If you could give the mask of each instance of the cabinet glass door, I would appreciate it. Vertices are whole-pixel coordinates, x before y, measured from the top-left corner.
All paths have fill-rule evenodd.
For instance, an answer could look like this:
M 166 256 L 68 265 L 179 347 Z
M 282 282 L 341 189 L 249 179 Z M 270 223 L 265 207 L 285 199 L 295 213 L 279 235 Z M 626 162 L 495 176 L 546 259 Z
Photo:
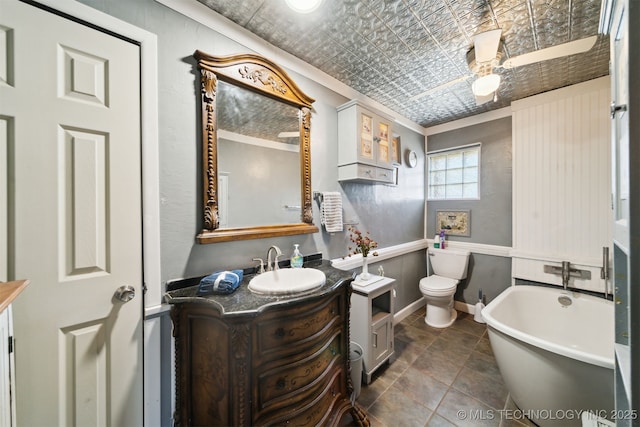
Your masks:
M 378 122 L 378 131 L 377 135 L 378 141 L 378 163 L 390 164 L 389 134 L 389 124 L 382 122 Z
M 360 134 L 359 157 L 366 160 L 374 160 L 373 141 L 373 118 L 363 113 L 362 113 L 360 118 L 361 120 Z

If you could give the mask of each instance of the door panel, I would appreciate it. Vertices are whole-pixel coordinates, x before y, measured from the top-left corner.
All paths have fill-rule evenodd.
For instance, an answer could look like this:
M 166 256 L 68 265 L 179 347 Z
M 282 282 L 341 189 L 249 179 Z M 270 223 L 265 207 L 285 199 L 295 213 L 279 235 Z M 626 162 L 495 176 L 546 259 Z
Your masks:
M 142 426 L 142 262 L 140 134 L 140 55 L 138 46 L 15 0 L 2 0 L 1 30 L 10 35 L 5 41 L 10 44 L 4 67 L 12 82 L 0 85 L 0 116 L 13 126 L 6 152 L 12 173 L 7 204 L 13 235 L 8 250 L 8 278 L 30 278 L 31 284 L 14 304 L 16 347 L 18 425 L 45 425 Z M 126 303 L 114 297 L 116 290 L 125 284 L 132 287 L 136 297 Z

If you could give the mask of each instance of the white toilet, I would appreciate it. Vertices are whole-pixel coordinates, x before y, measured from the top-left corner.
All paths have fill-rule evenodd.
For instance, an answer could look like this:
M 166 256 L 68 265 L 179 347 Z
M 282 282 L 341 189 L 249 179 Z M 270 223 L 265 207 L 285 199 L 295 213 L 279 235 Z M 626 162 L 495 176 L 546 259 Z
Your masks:
M 453 307 L 453 298 L 460 280 L 466 278 L 470 252 L 456 249 L 435 249 L 431 247 L 427 249 L 428 260 L 431 264 L 433 274 L 420 280 L 419 287 L 426 301 L 426 311 L 425 322 L 430 326 L 438 328 L 445 328 L 453 324 L 458 314 Z

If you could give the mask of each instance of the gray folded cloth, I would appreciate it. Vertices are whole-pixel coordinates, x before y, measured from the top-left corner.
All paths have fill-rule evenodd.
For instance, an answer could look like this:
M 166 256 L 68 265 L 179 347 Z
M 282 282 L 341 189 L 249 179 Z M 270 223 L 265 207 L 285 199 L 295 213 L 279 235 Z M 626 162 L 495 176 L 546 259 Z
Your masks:
M 198 290 L 198 295 L 211 294 L 229 294 L 235 291 L 239 286 L 243 278 L 243 270 L 234 270 L 232 271 L 224 271 L 216 272 L 201 279 Z

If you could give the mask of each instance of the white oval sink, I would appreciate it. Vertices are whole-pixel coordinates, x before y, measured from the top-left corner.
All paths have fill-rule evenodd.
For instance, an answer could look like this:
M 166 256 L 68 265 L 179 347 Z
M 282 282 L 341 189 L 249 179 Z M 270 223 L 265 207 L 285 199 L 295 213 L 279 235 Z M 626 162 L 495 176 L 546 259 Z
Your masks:
M 267 272 L 258 275 L 251 279 L 248 286 L 249 290 L 255 293 L 270 295 L 287 295 L 298 294 L 312 291 L 324 285 L 326 278 L 325 273 L 319 270 L 311 268 L 286 268 Z

